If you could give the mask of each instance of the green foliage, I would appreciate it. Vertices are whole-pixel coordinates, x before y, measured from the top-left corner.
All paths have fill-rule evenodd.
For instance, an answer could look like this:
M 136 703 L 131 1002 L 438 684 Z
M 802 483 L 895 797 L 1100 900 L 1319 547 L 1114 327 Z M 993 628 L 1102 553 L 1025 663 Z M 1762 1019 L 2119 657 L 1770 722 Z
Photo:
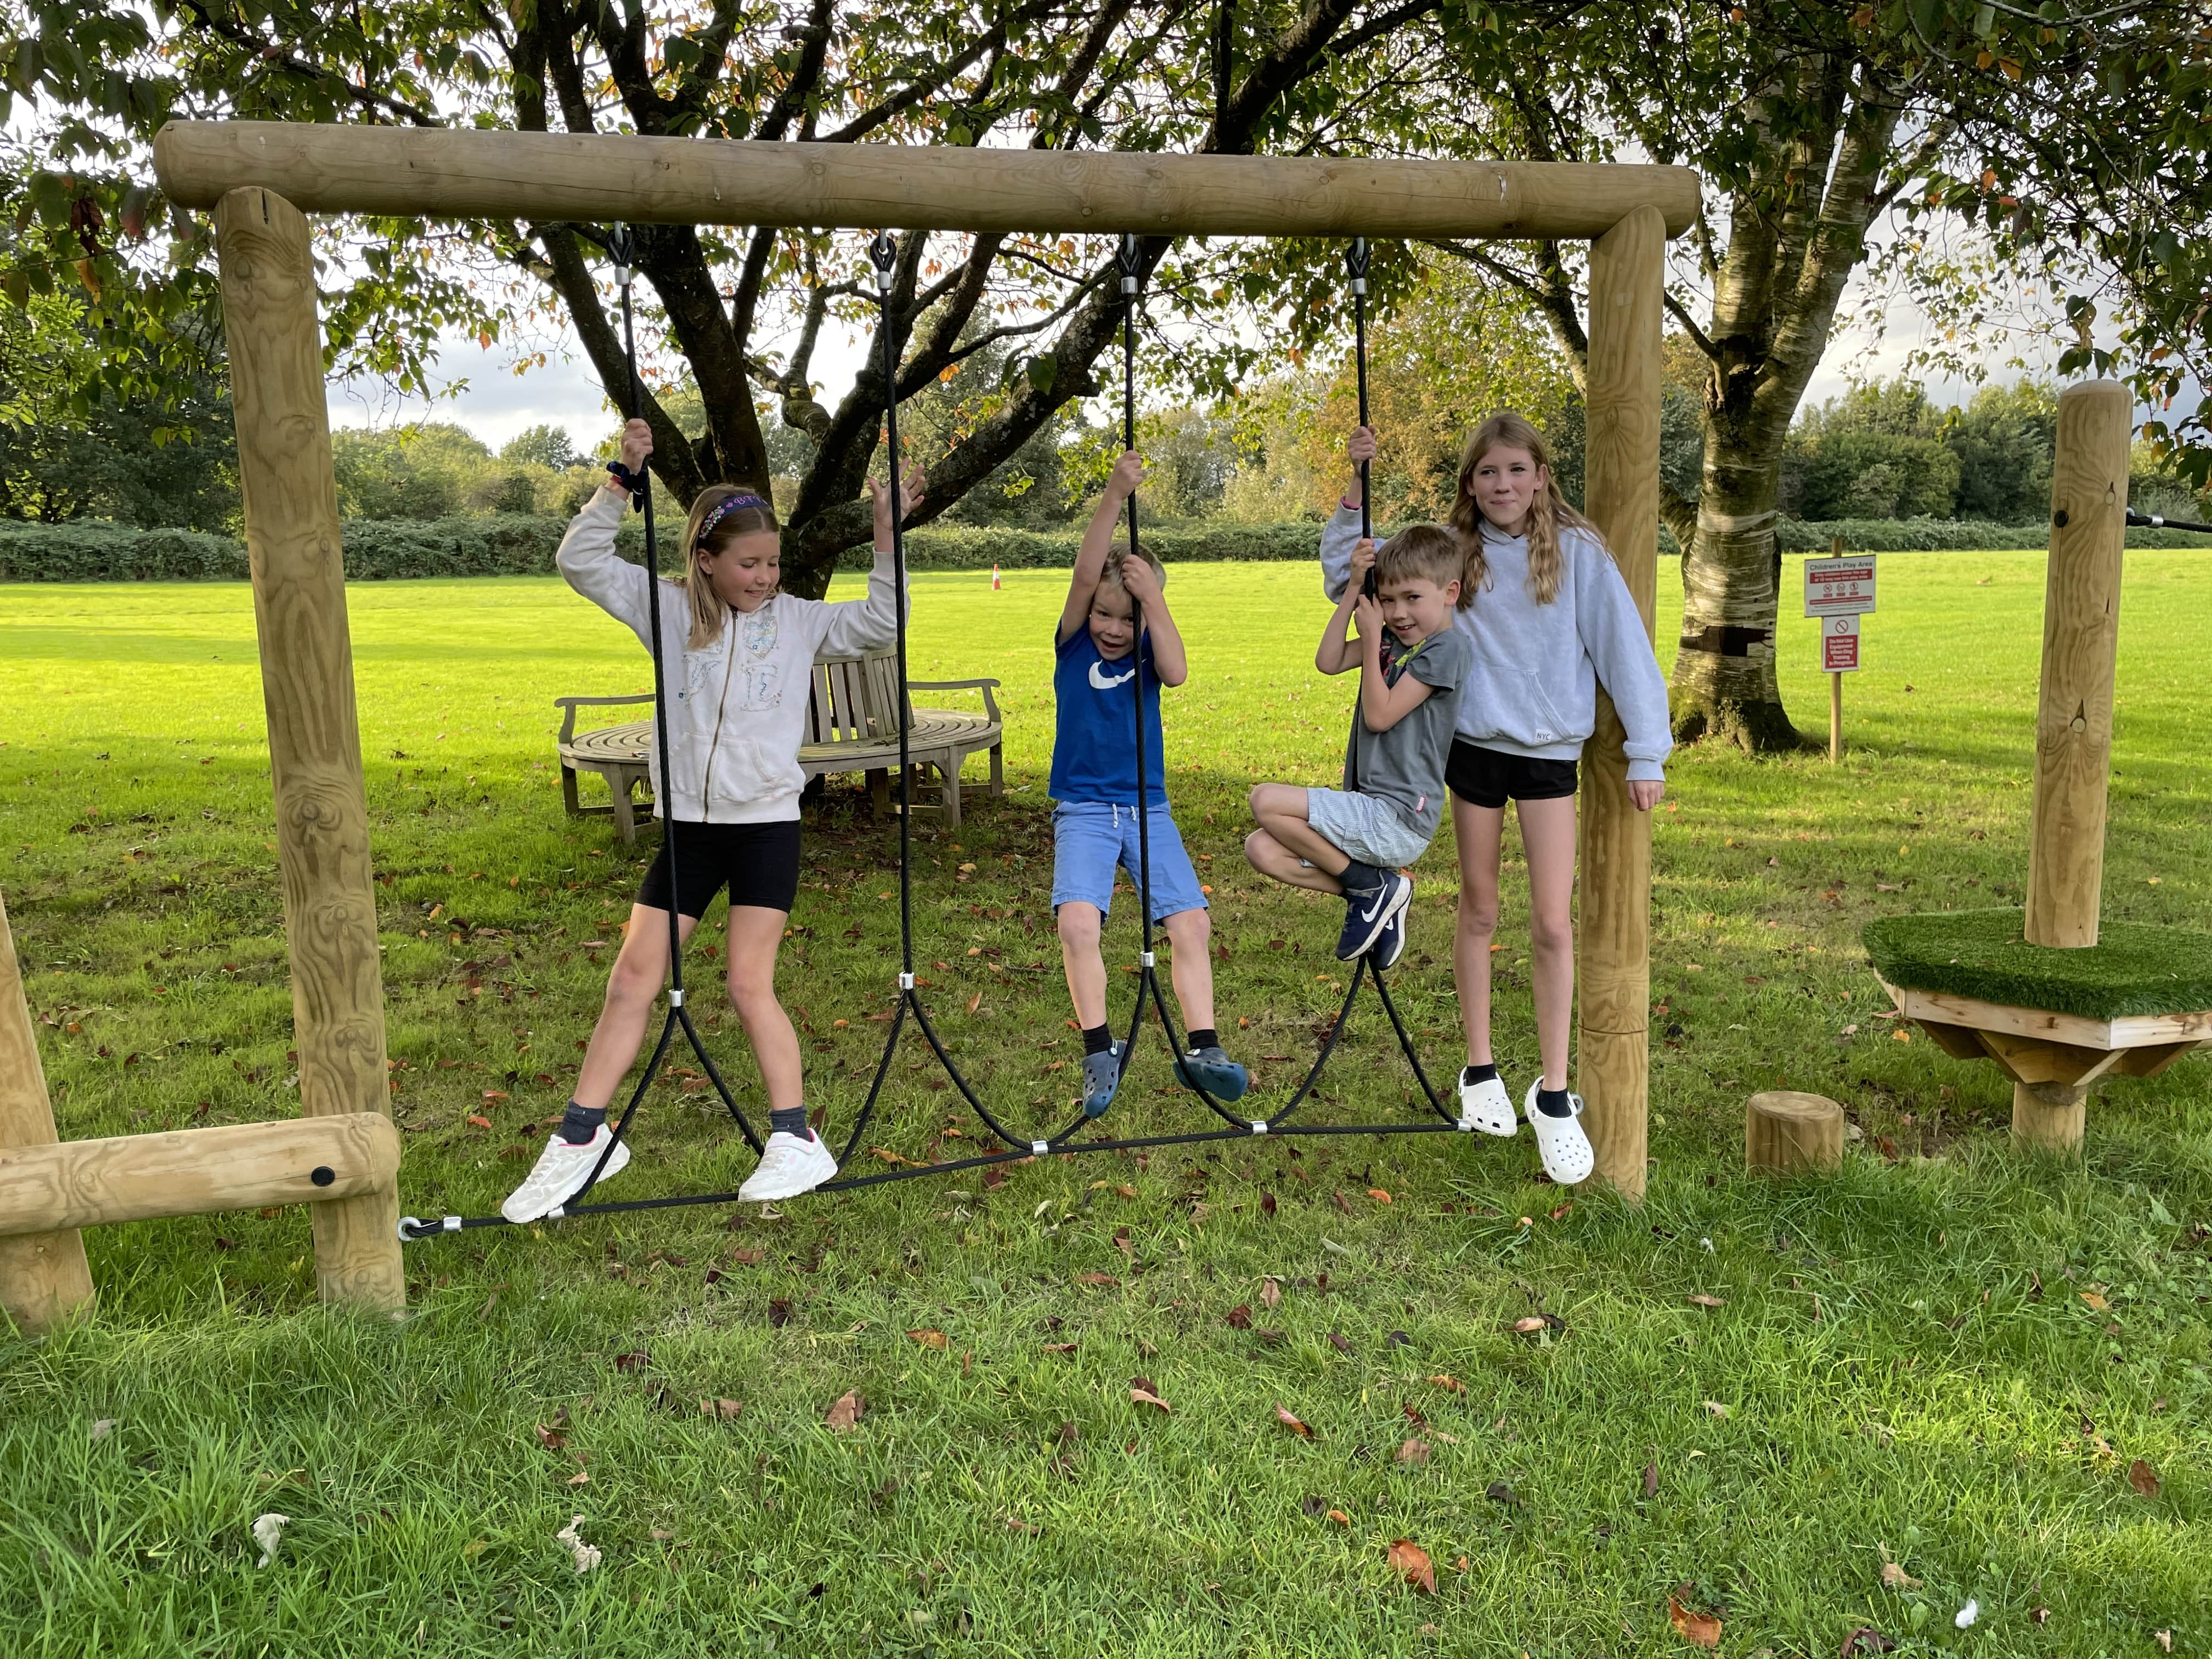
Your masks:
M 510 514 L 561 510 L 572 505 L 575 492 L 565 462 L 557 469 L 551 461 L 530 457 L 564 452 L 567 434 L 540 427 L 522 435 L 523 453 L 495 457 L 481 440 L 457 424 L 434 422 L 384 429 L 341 428 L 332 433 L 333 465 L 342 514 L 349 518 L 427 520 L 473 513 Z
M 2156 927 L 2114 921 L 2102 924 L 2095 946 L 2056 949 L 2029 945 L 2023 940 L 2023 911 L 2008 908 L 1979 908 L 1886 917 L 1868 924 L 1863 939 L 1875 970 L 1885 981 L 1899 987 L 2099 1020 L 2142 1015 L 2196 1013 L 2212 1008 L 2212 934 L 2195 928 Z
M 544 468 L 562 473 L 587 459 L 576 451 L 567 428 L 541 422 L 524 429 L 499 450 L 499 459 L 517 466 Z

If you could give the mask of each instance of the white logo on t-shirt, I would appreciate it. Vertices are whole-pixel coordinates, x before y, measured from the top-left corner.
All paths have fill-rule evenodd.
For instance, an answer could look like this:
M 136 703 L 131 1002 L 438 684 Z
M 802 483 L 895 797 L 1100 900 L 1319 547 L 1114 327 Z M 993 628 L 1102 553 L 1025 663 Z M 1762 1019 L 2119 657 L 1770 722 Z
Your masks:
M 1115 677 L 1107 678 L 1103 676 L 1104 662 L 1101 660 L 1093 662 L 1089 670 L 1090 684 L 1096 690 L 1110 690 L 1128 681 L 1133 676 L 1134 667 Z

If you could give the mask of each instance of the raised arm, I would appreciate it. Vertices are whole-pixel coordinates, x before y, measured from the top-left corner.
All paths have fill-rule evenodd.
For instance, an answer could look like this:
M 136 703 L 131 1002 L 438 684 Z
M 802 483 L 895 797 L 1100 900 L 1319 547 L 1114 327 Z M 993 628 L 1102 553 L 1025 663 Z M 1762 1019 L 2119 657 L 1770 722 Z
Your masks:
M 1135 451 L 1128 451 L 1117 460 L 1085 534 L 1071 577 L 1069 591 L 1055 638 L 1063 643 L 1086 623 L 1095 591 L 1114 544 L 1123 505 L 1143 481 L 1143 462 Z
M 1352 481 L 1337 509 L 1323 528 L 1319 551 L 1323 569 L 1325 595 L 1334 601 L 1342 594 L 1347 580 L 1351 550 L 1360 538 L 1360 508 L 1365 497 L 1358 473 L 1360 461 L 1371 460 L 1376 452 L 1375 436 L 1370 428 L 1356 428 L 1347 442 L 1347 457 L 1352 464 Z
M 816 654 L 827 658 L 848 657 L 882 648 L 896 641 L 897 623 L 890 491 L 885 482 L 871 476 L 867 481 L 874 507 L 873 558 L 866 599 L 826 605 L 819 614 L 826 617 L 823 635 Z M 910 517 L 926 498 L 926 479 L 921 467 L 909 465 L 899 485 L 901 521 Z
M 1357 599 L 1364 585 L 1364 577 L 1373 563 L 1374 544 L 1370 539 L 1361 539 L 1352 550 L 1347 568 L 1348 577 L 1340 586 L 1335 609 L 1325 628 L 1315 659 L 1317 671 L 1326 675 L 1338 675 L 1359 665 L 1358 647 L 1350 640 L 1348 632 Z
M 571 522 L 556 554 L 556 567 L 572 588 L 632 629 L 642 643 L 649 640 L 648 595 L 653 584 L 641 567 L 619 556 L 615 550 L 617 533 L 630 501 L 629 491 L 611 480 L 593 495 Z M 652 450 L 650 429 L 641 419 L 628 422 L 621 439 L 623 463 L 633 471 L 641 471 Z
M 1167 605 L 1158 577 L 1150 564 L 1139 558 L 1124 561 L 1121 578 L 1129 593 L 1139 633 L 1150 635 L 1154 674 L 1163 686 L 1180 686 L 1188 678 L 1187 653 L 1178 628 Z

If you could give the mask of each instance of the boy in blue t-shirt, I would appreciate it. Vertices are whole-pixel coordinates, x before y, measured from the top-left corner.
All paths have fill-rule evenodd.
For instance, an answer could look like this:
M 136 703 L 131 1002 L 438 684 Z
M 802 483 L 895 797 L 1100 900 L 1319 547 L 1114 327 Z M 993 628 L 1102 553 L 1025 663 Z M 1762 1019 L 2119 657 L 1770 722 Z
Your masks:
M 1117 863 L 1138 883 L 1140 871 L 1133 678 L 1141 663 L 1146 777 L 1143 794 L 1150 852 L 1152 915 L 1170 940 L 1171 978 L 1188 1035 L 1188 1051 L 1177 1058 L 1177 1073 L 1218 1100 L 1233 1100 L 1246 1092 L 1248 1073 L 1223 1052 L 1215 1030 L 1206 902 L 1167 803 L 1162 743 L 1159 688 L 1183 684 L 1188 672 L 1183 644 L 1162 591 L 1165 574 L 1150 552 L 1115 544 L 1121 509 L 1142 481 L 1141 458 L 1131 451 L 1117 461 L 1083 540 L 1056 635 L 1056 735 L 1048 789 L 1055 802 L 1053 900 L 1067 982 L 1085 1043 L 1083 1106 L 1092 1117 L 1104 1111 L 1118 1088 L 1125 1045 L 1111 1037 L 1100 933 L 1111 902 Z

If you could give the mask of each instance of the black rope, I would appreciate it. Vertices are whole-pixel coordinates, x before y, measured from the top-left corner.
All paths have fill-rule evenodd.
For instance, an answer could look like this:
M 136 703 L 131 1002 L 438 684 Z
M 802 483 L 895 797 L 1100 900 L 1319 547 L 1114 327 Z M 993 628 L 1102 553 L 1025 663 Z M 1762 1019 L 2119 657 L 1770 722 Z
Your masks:
M 1354 238 L 1346 251 L 1346 270 L 1354 307 L 1356 370 L 1358 423 L 1363 429 L 1369 426 L 1369 410 L 1365 306 L 1370 252 L 1365 238 Z M 1362 459 L 1358 469 L 1361 489 L 1360 518 L 1362 539 L 1372 537 L 1370 461 Z M 1363 594 L 1371 599 L 1376 594 L 1376 578 L 1371 566 L 1363 582 Z
M 1077 1141 L 1073 1137 L 1097 1121 L 1081 1111 L 1064 1129 L 1043 1139 L 1018 1136 L 994 1115 L 960 1071 L 932 1024 L 915 987 L 911 907 L 911 772 L 908 724 L 908 602 L 898 467 L 896 356 L 890 316 L 896 243 L 880 233 L 870 245 L 884 324 L 881 331 L 895 592 L 900 732 L 899 842 L 901 972 L 890 1029 L 860 1111 L 838 1159 L 842 1170 L 858 1151 L 882 1096 L 908 1018 L 911 1016 L 946 1075 L 1006 1150 L 836 1178 L 812 1190 L 832 1193 L 1057 1155 L 1134 1150 L 1278 1135 L 1384 1135 L 1459 1131 L 1462 1127 L 1431 1085 L 1378 964 L 1363 956 L 1315 1061 L 1289 1101 L 1270 1118 L 1239 1118 L 1185 1073 L 1178 1036 L 1156 971 L 1151 901 L 1141 617 L 1133 647 L 1142 947 L 1138 989 L 1121 1060 L 1125 1078 L 1148 1004 L 1157 1013 L 1167 1039 L 1176 1080 L 1229 1127 L 1173 1134 Z M 1346 1034 L 1361 983 L 1370 979 L 1434 1121 L 1374 1124 L 1295 1124 L 1289 1121 L 1306 1105 Z M 614 1132 L 618 1142 L 681 1024 L 720 1096 L 756 1152 L 762 1146 L 708 1060 L 682 1001 L 672 849 L 672 1009 L 647 1070 Z M 1135 448 L 1134 352 L 1143 266 L 1138 239 L 1124 234 L 1118 256 L 1124 300 L 1124 448 Z M 545 1218 L 559 1219 L 740 1202 L 732 1191 L 586 1204 L 567 1201 Z M 1352 272 L 1361 422 L 1367 421 L 1364 296 L 1366 246 L 1362 240 L 1346 260 Z M 494 1215 L 400 1221 L 403 1241 L 515 1224 Z M 661 695 L 658 602 L 652 611 L 657 718 L 665 786 L 669 776 L 665 700 Z M 641 403 L 632 337 L 627 265 L 619 265 L 633 408 Z M 649 581 L 658 580 L 649 484 L 643 492 Z M 1138 557 L 1138 506 L 1133 492 L 1127 503 L 1130 557 Z M 621 261 L 629 256 L 628 228 L 619 226 L 609 242 Z M 592 1174 L 595 1182 L 612 1145 Z M 1363 505 L 1363 535 L 1370 527 Z
M 2132 527 L 2170 528 L 2187 532 L 2212 534 L 2212 525 L 2189 520 L 2174 519 L 2157 514 L 2145 514 L 2129 509 L 2124 515 L 2127 526 Z

